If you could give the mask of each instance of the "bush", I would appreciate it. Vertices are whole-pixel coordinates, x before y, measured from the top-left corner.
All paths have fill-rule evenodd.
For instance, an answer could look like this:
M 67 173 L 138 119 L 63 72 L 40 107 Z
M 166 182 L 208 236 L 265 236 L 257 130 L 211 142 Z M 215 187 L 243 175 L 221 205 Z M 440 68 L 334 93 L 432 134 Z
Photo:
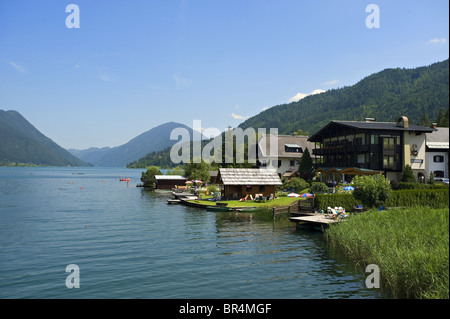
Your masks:
M 410 165 L 406 165 L 404 168 L 401 178 L 401 182 L 408 182 L 410 183 L 417 182 L 417 181 Z
M 375 176 L 355 176 L 353 182 L 355 189 L 353 192 L 353 196 L 358 200 L 362 202 L 364 206 L 371 207 L 378 207 L 383 205 L 389 197 L 391 191 L 390 182 L 383 175 L 379 174 Z
M 320 210 L 326 211 L 327 207 L 343 207 L 346 211 L 350 211 L 354 208 L 352 207 L 361 204 L 361 202 L 355 199 L 352 193 L 345 194 L 316 194 L 314 198 L 315 206 Z
M 449 208 L 449 190 L 446 185 L 446 189 L 407 189 L 392 191 L 390 197 L 386 202 L 386 206 L 393 207 L 406 207 L 421 206 L 425 206 L 433 208 Z
M 323 193 L 327 193 L 329 190 L 328 186 L 325 183 L 321 182 L 312 182 L 310 189 L 310 192 L 314 194 Z
M 429 184 L 417 183 L 419 182 L 412 183 L 400 182 L 397 187 L 398 190 L 409 189 L 448 189 L 448 186 L 443 184 Z
M 292 190 L 298 193 L 299 193 L 305 189 L 309 188 L 309 183 L 302 179 L 297 177 L 294 177 L 287 181 L 283 184 L 283 187 L 288 190 Z

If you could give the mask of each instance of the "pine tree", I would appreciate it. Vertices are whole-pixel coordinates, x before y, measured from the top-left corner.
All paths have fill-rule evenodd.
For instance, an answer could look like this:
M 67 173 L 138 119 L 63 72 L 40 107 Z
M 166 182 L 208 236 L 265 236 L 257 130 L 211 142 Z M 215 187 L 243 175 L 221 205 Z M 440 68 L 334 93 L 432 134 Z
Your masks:
M 308 148 L 306 148 L 302 156 L 299 166 L 299 170 L 298 170 L 300 178 L 305 179 L 303 180 L 310 181 L 314 176 L 314 168 L 312 159 L 309 152 Z

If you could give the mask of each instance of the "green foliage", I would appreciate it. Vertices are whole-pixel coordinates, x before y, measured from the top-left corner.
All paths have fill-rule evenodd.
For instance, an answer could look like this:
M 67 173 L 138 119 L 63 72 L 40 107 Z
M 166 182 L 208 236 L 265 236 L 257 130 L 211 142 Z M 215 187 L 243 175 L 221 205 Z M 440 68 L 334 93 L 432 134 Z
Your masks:
M 311 193 L 316 194 L 323 193 L 327 193 L 329 190 L 328 186 L 325 183 L 321 182 L 312 182 L 311 184 L 310 191 Z
M 437 125 L 437 127 L 449 127 L 449 109 L 448 107 L 446 112 L 441 108 L 438 113 L 436 121 Z
M 392 191 L 390 196 L 385 205 L 389 207 L 403 207 L 426 206 L 432 208 L 449 208 L 449 189 L 447 185 L 445 189 L 408 189 Z
M 378 207 L 383 205 L 389 197 L 391 190 L 390 182 L 383 175 L 379 174 L 374 176 L 356 176 L 353 180 L 353 184 L 355 188 L 353 192 L 353 196 L 358 200 L 362 202 L 364 206 L 371 207 Z
M 402 171 L 401 182 L 411 183 L 416 182 L 418 182 L 417 181 L 410 165 L 407 164 L 404 168 L 403 173 Z
M 449 104 L 449 59 L 427 66 L 411 69 L 397 68 L 384 70 L 363 79 L 355 85 L 331 90 L 321 94 L 312 95 L 293 103 L 274 106 L 259 114 L 244 121 L 240 126 L 244 129 L 249 127 L 258 128 L 266 128 L 277 127 L 280 134 L 290 134 L 300 127 L 304 130 L 314 134 L 332 120 L 362 120 L 366 117 L 373 117 L 380 121 L 396 121 L 397 117 L 404 115 L 408 117 L 411 123 L 419 123 L 424 111 L 430 119 L 435 119 L 440 108 L 447 109 Z
M 345 194 L 316 194 L 314 200 L 315 206 L 320 210 L 326 211 L 328 207 L 343 207 L 347 211 L 352 211 L 354 206 L 360 205 L 361 201 L 356 200 L 350 192 Z
M 310 184 L 304 180 L 298 177 L 294 177 L 290 179 L 285 181 L 284 180 L 283 187 L 284 189 L 291 190 L 295 192 L 299 193 L 306 189 L 310 187 Z
M 144 186 L 150 187 L 154 187 L 156 183 L 155 175 L 162 175 L 162 174 L 158 167 L 154 166 L 152 166 L 148 168 L 147 171 L 142 173 L 141 176 L 141 181 L 143 182 Z
M 416 182 L 412 183 L 400 182 L 397 187 L 398 190 L 411 189 L 447 189 L 449 188 L 447 185 L 434 183 L 435 184 L 425 184 Z
M 299 166 L 299 170 L 298 170 L 300 178 L 309 181 L 314 177 L 314 167 L 312 159 L 309 151 L 306 147 L 302 156 Z
M 208 181 L 210 177 L 209 170 L 210 172 L 210 165 L 202 160 L 201 159 L 201 163 L 195 163 L 193 162 L 186 164 L 185 169 L 185 175 L 188 179 L 189 180 L 201 180 L 204 182 Z
M 428 184 L 433 185 L 435 184 L 435 176 L 433 172 L 430 172 L 428 182 Z
M 380 269 L 382 284 L 382 288 L 388 288 L 395 298 L 416 298 L 449 299 L 449 212 L 447 208 L 439 210 L 421 207 L 413 207 L 408 209 L 398 209 L 378 212 L 374 211 L 352 216 L 344 223 L 330 226 L 326 233 L 326 239 L 331 247 L 341 250 L 350 259 L 363 267 L 370 264 L 376 264 Z

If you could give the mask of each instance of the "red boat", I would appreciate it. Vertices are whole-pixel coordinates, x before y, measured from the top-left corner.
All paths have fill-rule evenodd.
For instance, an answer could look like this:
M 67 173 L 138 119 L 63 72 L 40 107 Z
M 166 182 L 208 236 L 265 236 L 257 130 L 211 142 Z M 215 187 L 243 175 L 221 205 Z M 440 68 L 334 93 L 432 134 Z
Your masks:
M 130 180 L 130 178 L 120 178 L 120 181 L 125 181 L 129 182 Z

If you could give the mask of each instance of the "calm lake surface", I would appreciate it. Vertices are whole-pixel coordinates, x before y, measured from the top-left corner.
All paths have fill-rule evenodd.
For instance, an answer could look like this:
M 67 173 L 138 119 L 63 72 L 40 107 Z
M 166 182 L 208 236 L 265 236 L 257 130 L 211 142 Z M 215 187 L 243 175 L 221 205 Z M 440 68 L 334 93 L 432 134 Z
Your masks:
M 166 200 L 173 197 L 136 187 L 142 170 L 107 168 L 16 168 L 0 167 L 0 298 L 150 298 L 154 299 L 191 298 L 258 298 L 286 299 L 301 298 L 382 298 L 379 290 L 365 288 L 365 274 L 325 247 L 321 231 L 296 230 L 294 226 L 278 227 L 271 222 L 261 222 L 251 219 L 248 214 L 215 213 L 179 205 L 167 205 Z M 76 264 L 80 271 L 80 289 L 66 288 L 66 266 Z M 119 181 L 120 177 L 132 178 L 129 183 Z

